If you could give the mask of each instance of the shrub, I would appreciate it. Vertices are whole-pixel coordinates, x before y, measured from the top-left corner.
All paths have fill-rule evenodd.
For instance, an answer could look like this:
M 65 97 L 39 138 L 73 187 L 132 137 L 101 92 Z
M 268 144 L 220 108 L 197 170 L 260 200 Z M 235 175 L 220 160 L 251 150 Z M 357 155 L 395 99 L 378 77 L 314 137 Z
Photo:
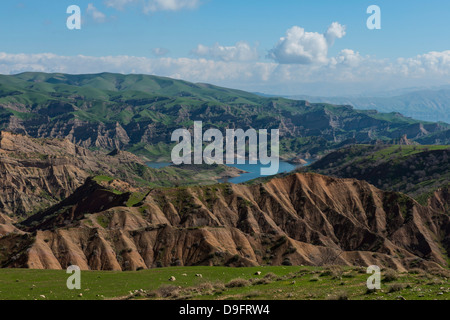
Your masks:
M 161 297 L 158 291 L 150 291 L 152 292 L 147 292 L 147 297 L 150 298 L 156 298 L 154 299 Z
M 385 281 L 383 282 L 391 282 L 397 280 L 399 276 L 398 277 L 398 273 L 395 270 L 391 269 L 387 269 L 384 274 L 383 280 Z
M 219 281 L 216 281 L 213 285 L 216 291 L 224 291 L 226 287 L 225 288 L 225 284 Z
M 292 254 L 298 251 L 297 250 L 297 249 L 293 247 L 289 247 L 285 252 L 284 254 L 287 255 Z
M 315 275 L 308 281 L 312 282 L 316 282 L 320 281 L 319 276 L 317 275 Z
M 367 288 L 366 293 L 367 295 L 372 294 L 374 294 L 376 291 L 376 289 L 371 289 Z
M 287 275 L 283 276 L 283 279 L 287 280 L 291 279 L 295 279 L 297 276 L 296 274 L 291 272 L 292 273 L 286 274 Z
M 250 282 L 247 280 L 239 278 L 232 280 L 226 284 L 226 287 L 229 288 L 245 287 L 250 286 Z
M 420 275 L 424 275 L 425 273 L 425 271 L 421 269 L 417 268 L 414 268 L 408 271 L 410 272 L 407 273 L 411 274 Z
M 334 279 L 341 279 L 343 274 L 343 271 L 341 267 L 339 266 L 330 266 L 319 275 L 322 277 L 327 276 L 331 276 L 333 280 Z
M 271 272 L 270 272 L 268 273 L 264 276 L 264 278 L 269 280 L 273 280 L 279 277 L 275 274 Z
M 365 274 L 367 273 L 367 269 L 363 267 L 357 267 L 356 270 L 359 274 Z
M 211 293 L 214 289 L 214 285 L 209 282 L 202 282 L 204 283 L 200 283 L 197 287 L 198 291 L 205 293 Z
M 253 284 L 256 285 L 263 285 L 272 283 L 272 280 L 271 280 L 267 278 L 263 278 L 261 279 L 254 279 Z
M 450 271 L 448 270 L 443 269 L 439 268 L 433 268 L 429 270 L 429 273 L 435 276 L 444 277 L 449 278 L 450 276 Z
M 350 279 L 348 278 L 355 278 L 355 275 L 353 273 L 349 272 L 344 274 L 341 276 L 344 278 Z
M 328 300 L 337 300 L 342 301 L 349 300 L 348 293 L 346 292 L 339 292 L 339 293 L 332 295 L 328 297 Z
M 442 285 L 444 282 L 441 280 L 437 278 L 432 278 L 428 283 L 427 281 L 427 285 Z
M 157 292 L 161 297 L 166 298 L 172 297 L 174 298 L 178 297 L 180 293 L 179 288 L 173 285 L 162 285 L 157 291 Z
M 248 298 L 255 298 L 262 295 L 260 291 L 259 291 L 253 290 L 255 291 L 249 291 L 251 292 L 247 293 L 245 297 Z
M 287 266 L 292 266 L 292 262 L 291 261 L 289 258 L 285 258 L 282 263 L 282 265 Z
M 404 284 L 396 283 L 397 284 L 392 284 L 389 288 L 389 293 L 397 292 L 401 291 L 405 289 L 405 285 Z

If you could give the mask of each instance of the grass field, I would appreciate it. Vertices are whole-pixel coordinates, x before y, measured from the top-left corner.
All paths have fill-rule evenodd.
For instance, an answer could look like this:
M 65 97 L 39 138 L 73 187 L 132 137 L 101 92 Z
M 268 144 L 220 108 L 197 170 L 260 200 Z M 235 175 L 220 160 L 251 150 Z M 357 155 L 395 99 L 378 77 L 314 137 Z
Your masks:
M 70 290 L 65 286 L 69 275 L 62 271 L 14 269 L 0 269 L 0 300 L 74 300 L 133 299 L 234 299 L 244 300 L 249 299 L 265 300 L 290 299 L 311 300 L 396 300 L 401 299 L 412 300 L 450 300 L 449 270 L 426 273 L 419 270 L 413 273 L 382 272 L 382 289 L 375 292 L 368 292 L 366 285 L 368 276 L 363 268 L 353 268 L 331 267 L 327 268 L 307 267 L 287 267 L 278 267 L 228 268 L 224 267 L 184 267 L 166 268 L 128 272 L 114 272 L 82 271 L 81 276 L 81 290 Z M 171 276 L 175 277 L 176 281 L 168 281 Z M 202 277 L 195 276 L 200 273 Z M 260 276 L 255 274 L 261 272 Z

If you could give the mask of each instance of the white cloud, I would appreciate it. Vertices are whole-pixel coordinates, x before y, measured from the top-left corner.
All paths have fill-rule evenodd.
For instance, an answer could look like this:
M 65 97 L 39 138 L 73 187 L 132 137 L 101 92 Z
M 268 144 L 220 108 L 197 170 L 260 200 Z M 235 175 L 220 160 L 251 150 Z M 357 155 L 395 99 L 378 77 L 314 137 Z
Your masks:
M 282 64 L 323 64 L 328 62 L 328 50 L 334 43 L 335 39 L 342 38 L 345 34 L 345 27 L 336 22 L 330 25 L 330 26 L 325 34 L 321 34 L 316 32 L 307 32 L 301 27 L 295 26 L 286 31 L 286 36 L 281 38 L 273 49 L 269 51 L 268 57 Z
M 106 15 L 100 11 L 91 3 L 89 3 L 87 9 L 87 13 L 94 21 L 98 23 L 102 23 L 106 21 Z
M 156 57 L 161 57 L 167 55 L 169 52 L 169 50 L 165 48 L 161 48 L 159 46 L 158 48 L 154 48 L 152 51 L 153 55 L 158 56 Z
M 135 73 L 154 74 L 158 75 L 184 79 L 197 82 L 234 81 L 238 79 L 243 80 L 261 81 L 268 76 L 268 72 L 274 68 L 277 64 L 259 63 L 251 63 L 216 61 L 204 59 L 176 58 L 152 58 L 128 56 L 113 56 L 97 57 L 80 55 L 76 56 L 61 56 L 50 53 L 36 54 L 14 54 L 0 53 L 0 73 L 5 74 L 13 74 L 28 71 L 55 72 L 80 74 L 84 73 L 115 72 L 127 74 L 128 73 Z
M 184 9 L 191 9 L 195 8 L 200 4 L 200 0 L 104 0 L 105 5 L 119 10 L 123 10 L 126 6 L 131 5 L 136 5 L 142 8 L 143 12 L 147 13 L 159 11 L 176 11 Z
M 144 9 L 145 12 L 166 11 L 177 11 L 183 9 L 192 9 L 198 6 L 199 2 L 199 0 L 151 0 L 146 2 Z
M 140 1 L 132 0 L 104 0 L 104 4 L 108 7 L 111 7 L 119 10 L 123 10 L 125 6 L 139 2 Z
M 345 26 L 340 25 L 338 22 L 333 22 L 329 27 L 327 31 L 324 35 L 327 41 L 329 47 L 331 47 L 334 43 L 336 39 L 338 39 L 343 38 L 346 34 L 346 30 Z
M 223 46 L 217 43 L 213 46 L 209 47 L 199 44 L 196 49 L 192 50 L 192 53 L 199 57 L 205 57 L 215 59 L 219 59 L 223 61 L 251 61 L 258 60 L 259 56 L 256 47 L 251 47 L 248 43 L 244 41 L 240 41 L 233 46 Z
M 334 66 L 339 65 L 344 65 L 352 67 L 358 67 L 364 60 L 364 58 L 359 54 L 361 53 L 348 49 L 344 49 L 337 56 L 330 59 L 330 65 Z
M 111 56 L 97 57 L 80 55 L 76 56 L 62 56 L 50 53 L 34 54 L 16 54 L 0 53 L 0 74 L 13 74 L 27 71 L 56 72 L 77 74 L 106 72 L 155 74 L 195 82 L 204 82 L 251 91 L 257 91 L 270 93 L 287 94 L 341 95 L 397 89 L 413 86 L 425 86 L 450 84 L 450 51 L 431 52 L 413 57 L 390 60 L 364 56 L 352 50 L 347 49 L 342 51 L 335 57 L 329 58 L 327 63 L 317 64 L 280 64 L 273 62 L 247 61 L 226 61 L 222 59 L 215 60 L 202 58 L 180 58 L 158 57 L 152 58 L 129 56 Z
M 411 58 L 406 59 L 402 58 L 397 59 L 397 64 L 402 66 L 401 71 L 407 76 L 412 76 L 416 77 L 418 76 L 425 75 L 430 72 L 440 75 L 446 75 L 450 74 L 450 50 L 439 52 L 431 52 Z

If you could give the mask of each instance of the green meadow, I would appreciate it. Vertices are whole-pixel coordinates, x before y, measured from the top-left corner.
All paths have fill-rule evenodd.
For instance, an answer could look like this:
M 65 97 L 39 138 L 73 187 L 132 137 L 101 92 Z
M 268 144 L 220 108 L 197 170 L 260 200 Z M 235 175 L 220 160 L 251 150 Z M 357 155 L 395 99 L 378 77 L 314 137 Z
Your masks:
M 67 290 L 66 282 L 69 276 L 65 271 L 14 269 L 0 269 L 0 300 L 88 300 L 133 299 L 235 300 L 444 300 L 450 300 L 449 270 L 436 270 L 427 273 L 418 269 L 408 273 L 399 273 L 392 270 L 383 271 L 381 290 L 371 291 L 367 289 L 366 282 L 369 276 L 363 268 L 337 267 L 322 267 L 283 266 L 273 267 L 230 268 L 224 267 L 183 267 L 163 268 L 130 272 L 81 271 L 81 290 Z

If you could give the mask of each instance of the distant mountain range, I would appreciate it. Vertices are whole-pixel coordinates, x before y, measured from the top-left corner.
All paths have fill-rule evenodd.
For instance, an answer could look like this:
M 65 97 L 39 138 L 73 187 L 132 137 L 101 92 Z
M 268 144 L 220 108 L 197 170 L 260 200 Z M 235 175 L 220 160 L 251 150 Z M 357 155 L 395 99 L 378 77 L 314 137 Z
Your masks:
M 374 143 L 378 140 L 392 142 L 406 136 L 413 141 L 424 140 L 428 144 L 446 144 L 450 139 L 450 125 L 413 120 L 396 113 L 385 114 L 374 111 L 360 111 L 348 106 L 339 106 L 326 103 L 312 103 L 277 97 L 265 97 L 242 91 L 148 75 L 125 75 L 108 73 L 80 75 L 35 73 L 25 73 L 12 76 L 0 76 L 0 129 L 28 135 L 37 138 L 65 138 L 82 147 L 108 150 L 121 149 L 155 160 L 170 159 L 172 131 L 181 128 L 193 128 L 193 121 L 203 121 L 205 130 L 209 128 L 225 129 L 230 128 L 280 129 L 282 158 L 289 159 L 297 157 L 315 157 L 349 144 L 360 143 Z
M 404 93 L 391 93 L 381 94 L 375 97 L 352 96 L 346 97 L 324 97 L 300 95 L 296 96 L 285 96 L 288 98 L 302 100 L 306 100 L 319 103 L 328 103 L 344 105 L 351 105 L 357 109 L 368 110 L 374 109 L 380 112 L 398 112 L 406 116 L 427 121 L 441 121 L 450 123 L 450 88 L 444 87 L 440 89 L 422 89 Z

